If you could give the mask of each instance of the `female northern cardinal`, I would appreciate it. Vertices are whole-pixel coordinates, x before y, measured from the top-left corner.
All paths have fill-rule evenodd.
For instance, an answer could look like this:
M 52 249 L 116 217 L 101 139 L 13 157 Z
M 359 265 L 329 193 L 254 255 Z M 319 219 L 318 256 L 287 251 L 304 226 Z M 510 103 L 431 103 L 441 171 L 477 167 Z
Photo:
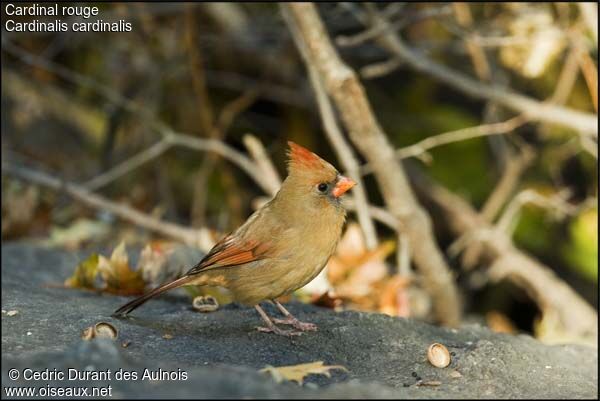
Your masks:
M 202 260 L 182 277 L 157 288 L 119 308 L 113 315 L 125 315 L 150 299 L 168 290 L 185 285 L 208 285 L 225 287 L 231 291 L 235 300 L 244 304 L 254 306 L 268 326 L 257 328 L 261 331 L 284 335 L 297 335 L 302 331 L 317 330 L 316 325 L 299 321 L 275 299 L 302 287 L 319 274 L 336 248 L 345 221 L 346 213 L 340 202 L 340 197 L 355 185 L 354 181 L 341 175 L 332 165 L 303 147 L 289 141 L 288 175 L 275 197 L 250 216 L 243 225 L 217 243 Z M 286 319 L 270 319 L 258 303 L 263 300 L 273 300 Z M 301 331 L 283 330 L 273 323 L 288 324 Z

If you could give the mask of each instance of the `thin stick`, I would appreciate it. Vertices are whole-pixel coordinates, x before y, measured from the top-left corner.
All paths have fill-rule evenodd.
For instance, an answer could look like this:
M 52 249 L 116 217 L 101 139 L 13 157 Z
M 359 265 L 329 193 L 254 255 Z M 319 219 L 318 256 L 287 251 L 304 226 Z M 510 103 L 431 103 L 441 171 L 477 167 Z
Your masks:
M 345 139 L 337 123 L 333 108 L 330 101 L 316 72 L 313 67 L 309 65 L 309 74 L 311 81 L 317 100 L 325 132 L 336 153 L 345 169 L 350 177 L 357 182 L 357 186 L 354 188 L 353 193 L 358 219 L 364 236 L 367 249 L 371 250 L 377 247 L 378 241 L 374 225 L 369 212 L 368 205 L 368 201 L 363 180 L 362 180 L 359 169 L 359 164 L 354 155 L 352 149 Z M 297 43 L 302 43 L 300 39 Z
M 494 220 L 498 213 L 516 188 L 520 177 L 533 160 L 534 156 L 534 152 L 530 148 L 524 147 L 519 155 L 513 157 L 509 156 L 506 167 L 500 180 L 491 194 L 487 199 L 481 210 L 481 215 L 485 220 L 490 222 Z
M 506 234 L 483 220 L 479 214 L 464 200 L 433 181 L 422 173 L 414 171 L 412 175 L 415 179 L 413 182 L 416 189 L 443 213 L 444 220 L 452 233 L 460 237 L 470 234 L 467 246 L 481 244 L 483 248 L 482 254 L 486 255 L 485 265 L 489 266 L 488 275 L 495 282 L 507 280 L 524 289 L 539 307 L 543 314 L 556 314 L 559 318 L 560 329 L 570 336 L 569 340 L 597 344 L 598 326 L 598 316 L 596 311 L 575 291 L 548 267 L 516 248 Z M 572 206 L 563 204 L 563 200 L 559 200 L 560 208 L 570 215 Z M 584 206 L 590 206 L 598 202 L 596 201 Z
M 183 227 L 173 223 L 166 222 L 136 210 L 126 205 L 118 204 L 92 192 L 82 186 L 64 181 L 43 172 L 2 161 L 2 172 L 25 180 L 57 191 L 64 190 L 68 195 L 85 204 L 96 209 L 109 211 L 118 217 L 154 232 L 170 237 L 188 244 L 199 246 L 203 251 L 208 251 L 214 243 L 207 228 L 201 228 L 194 230 Z
M 368 200 L 360 173 L 360 167 L 358 162 L 355 157 L 352 149 L 345 139 L 338 125 L 333 107 L 324 87 L 323 83 L 316 70 L 310 63 L 306 63 L 312 87 L 316 97 L 323 127 L 328 139 L 350 178 L 356 181 L 357 185 L 353 191 L 354 204 L 367 249 L 371 250 L 376 248 L 378 243 L 375 227 L 369 213 Z M 290 25 L 292 36 L 299 50 L 303 55 L 304 59 L 308 60 L 309 56 L 308 51 L 301 35 L 294 25 Z
M 262 143 L 252 134 L 246 134 L 243 138 L 244 144 L 257 166 L 262 172 L 263 179 L 270 189 L 266 192 L 271 195 L 275 195 L 281 186 L 281 179 L 266 151 Z
M 366 96 L 364 88 L 351 68 L 341 60 L 332 43 L 313 3 L 286 3 L 281 5 L 286 22 L 292 31 L 297 29 L 307 49 L 308 57 L 304 57 L 305 64 L 314 66 L 320 77 L 328 94 L 332 99 L 353 143 L 371 164 L 387 206 L 410 239 L 411 255 L 432 298 L 436 317 L 442 324 L 455 325 L 459 322 L 461 313 L 460 302 L 454 280 L 433 236 L 430 218 L 426 211 L 419 205 L 409 184 L 402 165 L 395 158 L 393 149 L 375 116 Z
M 500 87 L 479 82 L 444 65 L 438 63 L 408 47 L 400 37 L 389 30 L 390 23 L 375 11 L 372 14 L 372 26 L 382 25 L 385 29 L 380 37 L 381 43 L 390 51 L 413 68 L 437 79 L 472 97 L 495 101 L 499 104 L 520 113 L 527 115 L 530 119 L 544 122 L 553 123 L 569 127 L 578 131 L 583 135 L 592 135 L 597 137 L 598 131 L 597 116 L 568 108 L 538 101 L 513 91 L 507 90 Z
M 109 184 L 124 175 L 128 173 L 162 154 L 172 146 L 168 136 L 167 135 L 153 145 L 129 158 L 118 165 L 86 182 L 83 186 L 90 191 L 94 191 Z
M 510 133 L 517 128 L 525 124 L 529 121 L 524 115 L 520 115 L 499 123 L 484 124 L 472 127 L 464 128 L 444 133 L 426 138 L 414 144 L 396 150 L 396 157 L 399 159 L 405 159 L 411 157 L 418 157 L 424 154 L 430 149 L 452 143 L 486 136 L 506 134 Z M 362 175 L 370 174 L 374 171 L 368 163 L 362 166 Z

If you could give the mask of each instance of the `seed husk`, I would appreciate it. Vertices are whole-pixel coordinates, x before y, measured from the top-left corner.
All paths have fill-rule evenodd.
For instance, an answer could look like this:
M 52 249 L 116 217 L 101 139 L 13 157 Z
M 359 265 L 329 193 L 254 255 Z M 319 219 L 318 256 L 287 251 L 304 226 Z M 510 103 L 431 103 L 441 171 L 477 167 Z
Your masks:
M 434 343 L 429 346 L 427 353 L 427 358 L 430 363 L 434 366 L 440 368 L 444 368 L 449 365 L 451 361 L 451 357 L 449 352 L 447 348 L 442 344 L 438 343 Z
M 207 295 L 209 296 L 198 296 L 194 298 L 193 303 L 193 308 L 201 312 L 205 313 L 212 312 L 218 309 L 219 305 L 217 300 L 213 296 Z

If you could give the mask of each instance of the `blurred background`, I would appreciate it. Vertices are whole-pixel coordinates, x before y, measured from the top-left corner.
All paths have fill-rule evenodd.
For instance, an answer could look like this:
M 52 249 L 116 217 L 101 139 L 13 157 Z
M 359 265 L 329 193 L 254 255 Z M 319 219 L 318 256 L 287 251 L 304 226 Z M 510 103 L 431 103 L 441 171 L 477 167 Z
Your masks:
M 258 183 L 255 176 L 270 175 L 270 184 L 285 176 L 285 152 L 288 139 L 303 145 L 345 170 L 325 135 L 319 110 L 305 67 L 277 3 L 93 3 L 104 22 L 130 21 L 132 32 L 2 32 L 2 241 L 30 241 L 42 246 L 109 255 L 122 241 L 133 255 L 131 273 L 143 282 L 119 293 L 136 293 L 184 270 L 194 258 L 193 247 L 206 251 L 211 242 L 237 227 L 271 195 L 272 185 Z M 529 117 L 492 99 L 473 97 L 389 50 L 384 38 L 392 34 L 432 65 L 444 66 L 482 85 L 509 90 L 541 103 L 597 117 L 597 5 L 593 3 L 324 3 L 316 7 L 341 58 L 358 74 L 373 110 L 392 146 L 410 151 L 401 157 L 411 180 L 430 180 L 461 198 L 524 253 L 536 259 L 555 282 L 567 284 L 582 301 L 597 312 L 598 296 L 597 137 L 571 127 Z M 326 271 L 294 297 L 330 308 L 364 310 L 435 321 L 430 292 L 402 245 L 402 232 L 375 218 L 376 242 L 368 244 L 352 210 L 345 234 Z M 536 284 L 490 277 L 488 263 L 457 247 L 458 235 L 438 206 L 415 189 L 432 219 L 436 241 L 444 255 L 461 298 L 464 322 L 479 322 L 504 333 L 529 333 L 552 343 L 566 338 L 551 322 Z M 370 204 L 386 210 L 376 179 L 365 173 L 363 186 Z M 368 17 L 377 14 L 390 24 L 386 31 L 369 25 Z M 50 21 L 55 17 L 10 16 L 15 22 Z M 199 290 L 193 294 L 209 293 L 223 304 L 229 300 L 220 290 Z M 70 23 L 83 20 L 76 16 L 61 19 Z M 73 286 L 94 286 L 79 279 Z M 360 164 L 366 160 L 355 150 Z M 92 202 L 97 195 L 106 203 Z

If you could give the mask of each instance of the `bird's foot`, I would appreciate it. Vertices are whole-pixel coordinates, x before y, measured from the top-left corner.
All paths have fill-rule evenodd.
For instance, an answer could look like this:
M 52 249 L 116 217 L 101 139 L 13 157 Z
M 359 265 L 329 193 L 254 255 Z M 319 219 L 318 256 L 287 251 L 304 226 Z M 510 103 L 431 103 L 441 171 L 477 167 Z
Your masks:
M 301 331 L 289 330 L 284 330 L 274 325 L 270 326 L 266 326 L 268 327 L 262 326 L 256 327 L 257 330 L 261 332 L 277 334 L 278 335 L 289 337 L 298 336 L 302 334 L 302 332 Z
M 317 331 L 318 328 L 316 324 L 311 323 L 307 322 L 303 322 L 292 316 L 288 316 L 283 319 L 278 319 L 274 318 L 272 319 L 274 323 L 279 324 L 290 325 L 296 329 L 302 332 L 313 331 Z

